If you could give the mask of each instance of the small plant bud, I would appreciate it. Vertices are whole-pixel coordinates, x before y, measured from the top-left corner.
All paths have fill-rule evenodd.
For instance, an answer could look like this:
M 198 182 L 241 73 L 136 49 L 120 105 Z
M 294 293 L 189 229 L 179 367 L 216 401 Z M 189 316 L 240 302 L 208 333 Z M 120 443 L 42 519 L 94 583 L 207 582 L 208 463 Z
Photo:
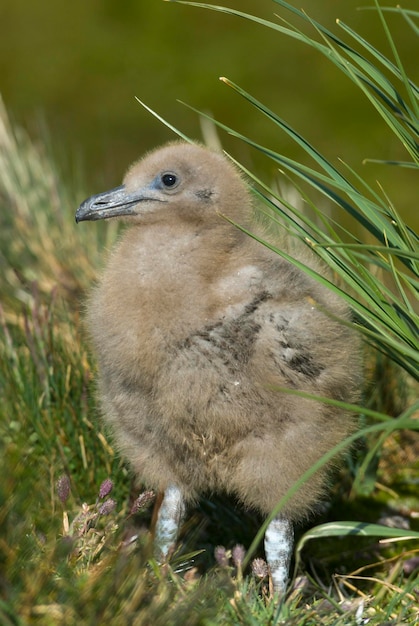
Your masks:
M 234 564 L 237 568 L 241 567 L 246 554 L 245 548 L 241 544 L 237 544 L 233 547 L 232 552 L 232 559 Z
M 110 498 L 106 500 L 99 506 L 98 511 L 99 515 L 107 515 L 111 513 L 116 507 L 116 503 L 117 504 L 115 500 L 111 498 Z
M 229 557 L 226 550 L 223 546 L 220 545 L 215 547 L 214 552 L 215 559 L 218 565 L 222 567 L 227 567 L 229 564 Z
M 415 570 L 419 569 L 419 556 L 414 556 L 414 557 L 407 559 L 403 564 L 403 571 L 405 575 L 410 576 Z
M 107 477 L 102 483 L 99 490 L 99 498 L 102 499 L 109 495 L 111 492 L 113 488 L 113 483 L 111 479 Z
M 62 474 L 58 479 L 56 483 L 56 488 L 57 494 L 61 502 L 64 504 L 67 500 L 70 494 L 71 487 L 70 486 L 70 480 L 67 474 Z
M 252 561 L 252 562 L 251 566 L 253 575 L 257 578 L 262 579 L 264 579 L 268 574 L 268 568 L 267 564 L 265 560 L 261 558 L 257 558 Z
M 132 505 L 130 512 L 131 515 L 134 515 L 147 506 L 152 502 L 155 496 L 154 492 L 151 490 L 147 490 L 149 491 L 145 491 L 138 496 Z

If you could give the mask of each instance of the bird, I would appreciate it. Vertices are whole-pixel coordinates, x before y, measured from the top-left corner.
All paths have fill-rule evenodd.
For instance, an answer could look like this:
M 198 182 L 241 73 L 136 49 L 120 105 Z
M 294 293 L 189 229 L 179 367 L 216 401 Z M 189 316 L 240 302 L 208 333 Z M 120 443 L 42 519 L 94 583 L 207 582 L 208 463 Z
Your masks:
M 116 444 L 144 485 L 163 495 L 155 531 L 155 550 L 161 563 L 170 559 L 187 509 L 206 494 L 231 495 L 244 507 L 271 518 L 265 532 L 264 547 L 274 592 L 282 598 L 288 585 L 295 525 L 314 513 L 326 496 L 330 480 L 331 462 L 314 472 L 272 517 L 276 505 L 307 470 L 357 427 L 353 414 L 340 405 L 314 400 L 309 394 L 347 403 L 357 402 L 361 375 L 359 341 L 347 304 L 336 292 L 248 234 L 263 231 L 249 186 L 238 168 L 224 153 L 211 150 L 201 144 L 177 140 L 151 151 L 129 167 L 121 186 L 87 198 L 76 211 L 76 222 L 120 218 L 126 225 L 86 303 L 86 325 L 98 363 L 98 389 L 105 422 L 109 425 Z M 310 266 L 322 275 L 326 271 L 310 256 Z

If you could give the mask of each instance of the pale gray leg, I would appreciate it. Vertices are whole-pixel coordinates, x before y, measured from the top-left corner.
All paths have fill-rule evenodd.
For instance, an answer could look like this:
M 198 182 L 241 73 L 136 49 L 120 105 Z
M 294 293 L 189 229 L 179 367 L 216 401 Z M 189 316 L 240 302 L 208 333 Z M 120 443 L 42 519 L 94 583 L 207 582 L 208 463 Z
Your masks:
M 266 531 L 264 544 L 266 559 L 269 566 L 274 591 L 280 595 L 284 594 L 287 586 L 289 575 L 289 568 L 293 549 L 294 539 L 293 525 L 289 520 L 279 517 L 275 517 L 269 524 Z
M 169 486 L 166 490 L 164 496 L 158 515 L 155 534 L 155 555 L 157 560 L 161 563 L 165 562 L 176 543 L 179 529 L 182 523 L 185 511 L 184 499 L 180 490 L 174 486 Z

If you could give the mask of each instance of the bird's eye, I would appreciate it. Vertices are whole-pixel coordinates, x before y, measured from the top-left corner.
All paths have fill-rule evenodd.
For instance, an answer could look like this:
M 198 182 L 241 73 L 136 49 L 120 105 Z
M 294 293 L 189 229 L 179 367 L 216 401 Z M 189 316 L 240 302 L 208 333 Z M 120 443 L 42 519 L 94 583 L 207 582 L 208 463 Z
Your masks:
M 161 180 L 163 184 L 166 188 L 173 188 L 177 185 L 178 181 L 178 177 L 173 173 L 167 172 L 169 173 L 165 173 L 161 176 Z

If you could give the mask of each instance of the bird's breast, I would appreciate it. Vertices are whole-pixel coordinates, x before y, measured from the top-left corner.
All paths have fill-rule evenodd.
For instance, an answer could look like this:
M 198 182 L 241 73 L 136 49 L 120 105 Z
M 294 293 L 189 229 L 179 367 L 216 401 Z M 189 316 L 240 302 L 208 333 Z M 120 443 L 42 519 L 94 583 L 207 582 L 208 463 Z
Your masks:
M 190 340 L 194 345 L 192 351 L 207 361 L 220 361 L 227 344 L 237 345 L 237 338 L 214 340 L 215 334 L 207 330 L 227 321 L 238 318 L 260 288 L 262 273 L 253 263 L 230 264 L 228 256 L 214 256 L 211 250 L 193 230 L 175 235 L 168 229 L 134 229 L 128 231 L 112 256 L 90 303 L 88 320 L 95 347 L 104 366 L 118 370 L 119 375 L 151 378 L 159 376 L 165 364 L 173 362 L 182 345 Z

